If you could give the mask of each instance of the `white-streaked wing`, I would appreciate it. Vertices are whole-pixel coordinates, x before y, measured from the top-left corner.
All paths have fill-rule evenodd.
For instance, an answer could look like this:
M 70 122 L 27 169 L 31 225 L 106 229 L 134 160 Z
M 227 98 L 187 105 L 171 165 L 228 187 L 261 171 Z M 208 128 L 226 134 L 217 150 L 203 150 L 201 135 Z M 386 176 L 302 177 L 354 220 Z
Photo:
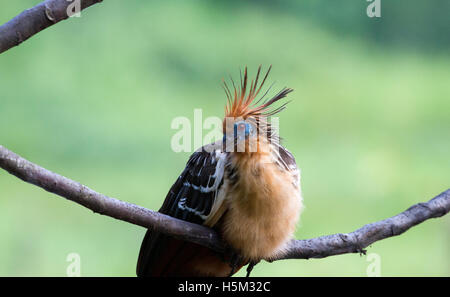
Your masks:
M 290 172 L 293 178 L 292 183 L 293 183 L 295 187 L 300 188 L 300 170 L 297 165 L 294 157 L 287 149 L 282 146 L 278 144 L 276 144 L 275 157 L 277 163 L 279 167 Z
M 172 187 L 167 195 L 163 205 L 160 210 L 160 212 L 183 220 L 199 224 L 203 224 L 209 217 L 213 216 L 223 201 L 223 199 L 218 199 L 218 193 L 223 183 L 223 179 L 225 164 L 227 160 L 227 154 L 222 151 L 221 141 L 204 146 L 192 154 L 188 161 L 184 170 Z

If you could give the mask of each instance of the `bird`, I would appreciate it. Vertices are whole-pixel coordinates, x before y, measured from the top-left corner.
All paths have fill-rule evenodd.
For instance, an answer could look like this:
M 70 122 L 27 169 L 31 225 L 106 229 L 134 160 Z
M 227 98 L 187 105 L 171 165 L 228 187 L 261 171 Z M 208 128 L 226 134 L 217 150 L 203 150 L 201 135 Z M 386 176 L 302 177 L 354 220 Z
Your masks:
M 247 66 L 240 74 L 240 83 L 222 81 L 227 99 L 223 124 L 223 139 L 203 146 L 195 151 L 190 157 L 185 168 L 170 189 L 159 212 L 186 221 L 207 226 L 217 231 L 227 246 L 227 253 L 219 253 L 203 246 L 178 239 L 149 228 L 142 242 L 137 263 L 136 272 L 138 277 L 151 276 L 205 277 L 230 277 L 247 264 L 247 277 L 257 263 L 283 254 L 294 234 L 303 206 L 303 201 L 300 184 L 300 171 L 292 154 L 281 145 L 281 139 L 270 119 L 286 107 L 287 101 L 275 109 L 273 104 L 285 98 L 294 90 L 286 87 L 272 97 L 267 96 L 273 84 L 265 92 L 261 92 L 271 70 L 271 65 L 263 76 L 261 64 L 257 69 L 256 78 L 249 83 Z

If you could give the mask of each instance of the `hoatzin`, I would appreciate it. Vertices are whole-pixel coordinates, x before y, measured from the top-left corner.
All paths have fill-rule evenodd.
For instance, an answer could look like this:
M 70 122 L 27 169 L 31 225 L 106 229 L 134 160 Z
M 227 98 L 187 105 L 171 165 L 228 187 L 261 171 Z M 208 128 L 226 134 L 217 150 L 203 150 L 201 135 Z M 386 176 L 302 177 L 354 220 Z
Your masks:
M 223 85 L 228 99 L 223 124 L 224 139 L 204 146 L 191 155 L 184 170 L 171 188 L 160 210 L 164 214 L 187 221 L 204 225 L 215 229 L 222 237 L 229 247 L 229 252 L 223 255 L 202 246 L 176 239 L 149 229 L 146 234 L 141 247 L 137 265 L 137 276 L 230 276 L 248 263 L 247 276 L 255 264 L 262 259 L 269 259 L 281 253 L 293 234 L 302 208 L 302 200 L 300 186 L 300 174 L 293 155 L 280 144 L 279 137 L 269 122 L 270 117 L 284 109 L 287 102 L 274 109 L 271 105 L 284 97 L 293 90 L 285 87 L 274 97 L 263 100 L 270 88 L 258 99 L 261 89 L 269 74 L 271 66 L 259 84 L 261 65 L 253 82 L 248 87 L 246 67 L 238 89 L 231 78 L 233 88 L 229 88 L 224 80 Z

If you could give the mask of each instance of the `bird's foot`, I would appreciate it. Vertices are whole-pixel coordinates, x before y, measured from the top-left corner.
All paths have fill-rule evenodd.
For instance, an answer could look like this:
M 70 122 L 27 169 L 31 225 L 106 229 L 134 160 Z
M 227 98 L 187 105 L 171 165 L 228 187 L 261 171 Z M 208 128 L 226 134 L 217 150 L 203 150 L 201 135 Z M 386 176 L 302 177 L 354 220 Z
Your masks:
M 243 257 L 238 253 L 233 253 L 230 260 L 231 271 L 229 275 L 229 277 L 230 277 L 237 272 L 238 269 L 242 266 L 243 262 Z
M 240 253 L 230 246 L 229 245 L 226 249 L 225 253 L 223 255 L 223 260 L 229 264 L 231 268 L 230 274 L 228 275 L 229 277 L 236 273 L 239 268 L 244 264 L 245 259 L 240 254 Z
M 247 267 L 247 271 L 246 269 L 247 272 L 246 277 L 249 277 L 254 267 L 255 266 L 260 262 L 259 260 L 257 261 L 250 261 Z

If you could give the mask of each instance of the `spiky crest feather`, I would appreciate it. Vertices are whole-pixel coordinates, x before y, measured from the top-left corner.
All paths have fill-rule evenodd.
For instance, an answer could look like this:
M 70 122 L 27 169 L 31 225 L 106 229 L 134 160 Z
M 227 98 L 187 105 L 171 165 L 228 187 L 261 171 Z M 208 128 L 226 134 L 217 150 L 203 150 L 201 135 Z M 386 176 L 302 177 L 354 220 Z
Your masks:
M 271 116 L 283 110 L 288 102 L 283 104 L 277 108 L 271 110 L 271 105 L 281 99 L 287 96 L 293 89 L 285 87 L 276 95 L 270 99 L 263 100 L 262 104 L 258 105 L 267 94 L 272 86 L 269 87 L 262 97 L 256 100 L 256 98 L 260 92 L 271 70 L 272 66 L 269 67 L 261 83 L 258 85 L 259 77 L 261 73 L 261 67 L 259 65 L 255 80 L 252 79 L 249 90 L 247 93 L 248 79 L 247 67 L 245 67 L 243 79 L 241 73 L 240 88 L 237 88 L 232 78 L 230 78 L 233 86 L 233 94 L 224 79 L 223 81 L 223 85 L 228 101 L 225 107 L 225 117 L 240 118 L 246 119 L 252 117 L 256 120 L 263 117 L 266 118 Z

